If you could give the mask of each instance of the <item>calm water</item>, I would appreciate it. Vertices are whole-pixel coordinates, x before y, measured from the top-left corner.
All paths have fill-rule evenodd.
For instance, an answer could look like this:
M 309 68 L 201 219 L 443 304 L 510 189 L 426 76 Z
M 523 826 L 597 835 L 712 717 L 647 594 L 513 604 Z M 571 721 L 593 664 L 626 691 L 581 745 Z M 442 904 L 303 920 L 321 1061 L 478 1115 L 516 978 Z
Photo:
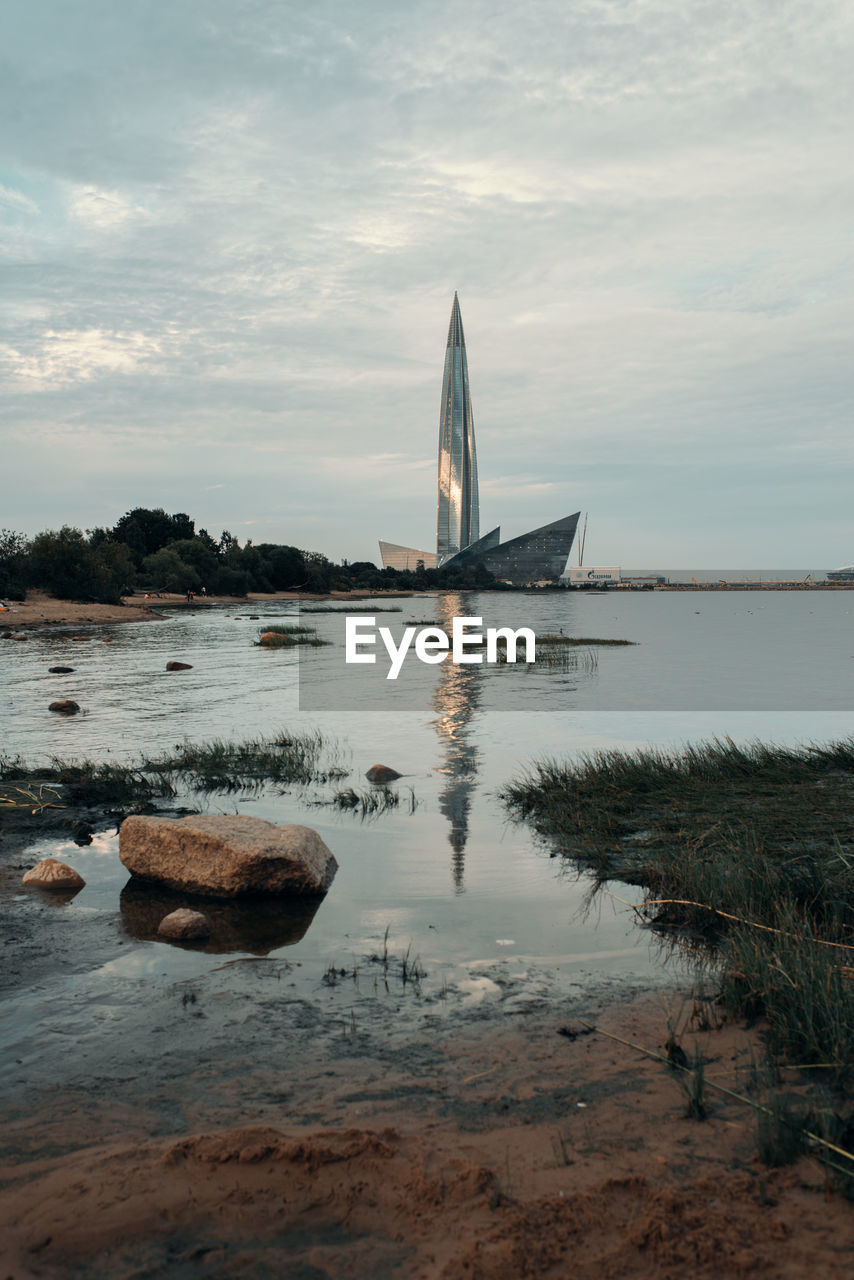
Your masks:
M 163 622 L 50 631 L 1 648 L 3 750 L 35 761 L 55 755 L 127 759 L 188 740 L 243 739 L 279 731 L 319 729 L 351 775 L 341 783 L 258 795 L 214 796 L 203 802 L 212 812 L 247 812 L 278 822 L 303 822 L 319 831 L 339 861 L 338 875 L 314 917 L 271 923 L 258 948 L 299 960 L 307 982 L 315 982 L 329 963 L 345 965 L 378 948 L 387 927 L 392 950 L 416 952 L 432 976 L 476 993 L 489 965 L 543 966 L 571 981 L 597 973 L 625 983 L 651 981 L 660 970 L 659 952 L 626 912 L 609 902 L 587 920 L 580 915 L 586 887 L 534 842 L 526 829 L 507 824 L 496 791 L 532 760 L 614 747 L 671 746 L 716 735 L 792 743 L 846 736 L 854 727 L 849 705 L 854 669 L 854 621 L 847 592 L 719 594 L 502 595 L 422 597 L 393 601 L 401 613 L 382 613 L 392 602 L 359 602 L 357 609 L 400 634 L 405 623 L 468 613 L 493 624 L 533 625 L 537 631 L 634 640 L 637 647 L 583 650 L 569 672 L 416 666 L 398 686 L 390 686 L 381 667 L 361 682 L 343 665 L 340 616 L 321 613 L 302 616 L 336 644 L 297 654 L 254 647 L 261 626 L 295 612 L 291 605 L 253 605 L 257 620 L 235 605 L 176 613 Z M 100 834 L 89 847 L 43 842 L 24 855 L 27 862 L 57 851 L 81 871 L 88 885 L 62 912 L 120 925 L 125 944 L 108 962 L 109 982 L 155 975 L 184 976 L 204 973 L 223 958 L 152 942 L 144 909 L 128 894 L 114 834 Z M 388 763 L 407 776 L 397 785 L 416 801 L 366 823 L 318 803 L 340 786 L 367 787 L 362 774 L 374 762 Z M 47 704 L 59 696 L 76 698 L 86 713 L 68 720 L 48 713 Z M 173 675 L 164 670 L 171 657 L 190 662 L 194 670 Z M 50 675 L 48 666 L 74 666 L 69 676 Z M 241 954 L 240 921 L 235 922 L 234 950 Z

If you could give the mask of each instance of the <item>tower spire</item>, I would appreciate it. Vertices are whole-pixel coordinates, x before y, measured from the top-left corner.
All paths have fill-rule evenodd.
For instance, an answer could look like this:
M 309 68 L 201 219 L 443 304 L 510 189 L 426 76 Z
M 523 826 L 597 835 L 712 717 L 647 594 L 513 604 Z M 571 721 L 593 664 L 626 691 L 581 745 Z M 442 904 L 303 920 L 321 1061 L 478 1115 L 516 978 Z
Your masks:
M 437 557 L 439 564 L 479 539 L 479 503 L 476 452 L 464 334 L 458 296 L 455 290 L 446 347 L 440 414 L 438 464 Z

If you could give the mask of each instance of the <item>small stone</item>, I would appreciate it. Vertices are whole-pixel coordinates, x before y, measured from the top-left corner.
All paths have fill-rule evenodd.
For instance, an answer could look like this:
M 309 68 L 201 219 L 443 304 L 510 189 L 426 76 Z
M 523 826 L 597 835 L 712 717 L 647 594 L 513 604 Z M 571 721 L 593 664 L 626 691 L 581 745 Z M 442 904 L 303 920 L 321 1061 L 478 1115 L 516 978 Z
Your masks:
M 85 880 L 69 865 L 54 858 L 48 858 L 41 861 L 23 875 L 22 880 L 23 885 L 53 890 L 74 890 L 84 888 Z
M 69 666 L 53 666 L 48 669 L 49 673 L 58 674 L 65 674 L 74 672 L 75 669 Z
M 49 706 L 49 711 L 67 715 L 72 715 L 80 712 L 80 706 L 76 701 L 69 699 L 53 701 Z
M 210 929 L 208 921 L 204 914 L 187 908 L 182 908 L 174 911 L 163 918 L 158 927 L 158 932 L 165 937 L 182 940 L 202 940 L 210 937 Z
M 166 671 L 180 671 L 192 669 L 192 664 L 183 663 L 183 662 L 172 660 L 167 662 L 166 667 Z
M 384 784 L 395 780 L 403 776 L 392 768 L 388 766 L 380 764 L 375 764 L 368 769 L 365 775 L 370 782 L 377 784 Z

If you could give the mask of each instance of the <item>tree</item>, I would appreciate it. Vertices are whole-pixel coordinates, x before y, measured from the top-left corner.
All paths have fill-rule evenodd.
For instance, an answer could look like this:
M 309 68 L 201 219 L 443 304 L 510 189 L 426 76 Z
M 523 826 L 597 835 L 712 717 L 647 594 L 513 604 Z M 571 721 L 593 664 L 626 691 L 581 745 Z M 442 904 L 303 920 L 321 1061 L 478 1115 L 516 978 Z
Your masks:
M 302 552 L 293 546 L 272 544 L 259 544 L 256 549 L 263 559 L 266 577 L 269 581 L 273 590 L 282 591 L 303 586 L 307 579 L 308 573 Z
M 333 565 L 322 553 L 302 551 L 302 556 L 306 566 L 307 578 L 306 587 L 313 592 L 324 593 L 330 590 Z
M 184 513 L 167 514 L 163 508 L 151 509 L 137 507 L 122 516 L 110 532 L 113 540 L 125 543 L 130 549 L 136 563 L 140 564 L 145 557 L 154 553 L 174 541 L 190 539 L 194 537 L 195 523 Z
M 35 537 L 30 545 L 27 560 L 27 574 L 30 582 L 60 598 L 112 603 L 118 603 L 122 594 L 133 588 L 134 566 L 129 550 L 103 542 L 90 546 L 81 530 L 63 526 L 59 531 L 44 531 Z
M 142 564 L 142 571 L 149 589 L 154 590 L 183 593 L 188 590 L 197 591 L 202 584 L 198 571 L 179 556 L 173 546 L 162 548 L 145 558 Z
M 25 599 L 27 580 L 26 582 L 28 542 L 25 535 L 3 528 L 0 532 L 0 597 L 21 600 Z
M 135 588 L 136 570 L 130 550 L 124 544 L 105 541 L 90 549 L 93 567 L 93 598 L 99 602 L 119 603 L 124 595 L 131 594 Z
M 215 550 L 211 549 L 200 537 L 190 539 L 183 539 L 170 543 L 166 549 L 176 554 L 185 565 L 195 570 L 199 578 L 199 585 L 207 588 L 213 581 L 219 567 Z
M 239 540 L 227 530 L 223 530 L 220 539 L 218 546 L 218 553 L 219 557 L 222 561 L 229 562 L 230 557 L 239 550 Z

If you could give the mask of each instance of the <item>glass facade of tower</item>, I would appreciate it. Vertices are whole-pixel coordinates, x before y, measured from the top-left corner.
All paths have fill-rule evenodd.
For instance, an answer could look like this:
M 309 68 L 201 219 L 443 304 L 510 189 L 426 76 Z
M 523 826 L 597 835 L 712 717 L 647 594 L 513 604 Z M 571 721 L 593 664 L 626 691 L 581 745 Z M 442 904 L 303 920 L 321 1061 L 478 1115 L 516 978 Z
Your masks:
M 518 586 L 560 580 L 576 533 L 579 511 L 502 543 L 498 526 L 482 536 L 479 531 L 479 502 L 477 464 L 465 342 L 458 298 L 455 292 L 446 346 L 439 431 L 437 546 L 436 554 L 380 540 L 383 568 L 409 572 L 423 564 L 424 569 L 484 566 L 496 579 Z
M 437 543 L 437 559 L 439 564 L 463 550 L 479 538 L 479 504 L 476 453 L 465 342 L 458 298 L 455 292 L 446 348 L 439 431 Z

